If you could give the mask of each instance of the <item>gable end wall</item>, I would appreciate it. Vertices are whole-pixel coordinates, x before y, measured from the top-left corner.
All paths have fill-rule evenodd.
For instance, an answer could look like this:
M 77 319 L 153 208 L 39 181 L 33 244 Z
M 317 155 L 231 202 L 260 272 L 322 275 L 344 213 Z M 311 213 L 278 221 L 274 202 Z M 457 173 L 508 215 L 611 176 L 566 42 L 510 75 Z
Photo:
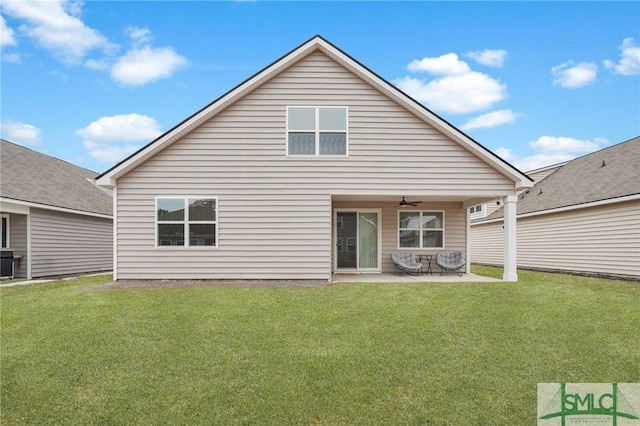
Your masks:
M 383 195 L 419 194 L 431 197 L 458 195 L 471 198 L 494 193 L 498 196 L 513 191 L 514 184 L 462 147 L 444 136 L 321 53 L 317 51 L 250 93 L 186 136 L 177 141 L 118 180 L 118 275 L 119 279 L 150 278 L 295 278 L 328 279 L 331 269 L 331 246 L 332 194 Z M 159 196 L 219 196 L 219 248 L 155 248 L 155 199 Z M 286 157 L 286 107 L 295 105 L 325 106 L 349 106 L 349 158 L 317 158 Z

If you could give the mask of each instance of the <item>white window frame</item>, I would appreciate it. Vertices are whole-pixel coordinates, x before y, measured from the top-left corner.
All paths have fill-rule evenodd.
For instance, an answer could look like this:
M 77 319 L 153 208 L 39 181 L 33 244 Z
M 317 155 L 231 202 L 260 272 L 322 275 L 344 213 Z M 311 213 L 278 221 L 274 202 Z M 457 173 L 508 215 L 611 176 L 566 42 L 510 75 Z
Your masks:
M 397 218 L 397 246 L 398 250 L 418 250 L 441 249 L 445 249 L 446 241 L 445 237 L 446 219 L 444 210 L 407 210 L 403 209 L 398 211 Z M 419 231 L 420 239 L 419 237 L 420 247 L 400 247 L 400 232 L 403 230 Z M 442 247 L 423 247 L 423 231 L 442 231 Z M 419 213 L 420 219 L 419 217 L 420 228 L 416 229 L 412 228 L 400 228 L 400 213 Z M 422 228 L 422 218 L 425 213 L 427 214 L 434 213 L 442 213 L 442 228 Z
M 325 105 L 321 106 L 307 105 L 294 105 L 286 107 L 286 133 L 285 137 L 286 149 L 286 157 L 298 157 L 307 158 L 312 157 L 335 158 L 344 158 L 349 157 L 349 108 L 346 106 L 339 106 Z M 302 132 L 315 134 L 315 154 L 289 154 L 289 133 L 300 133 Z M 345 133 L 345 155 L 334 155 L 320 154 L 320 133 Z M 315 128 L 302 130 L 299 129 L 291 131 L 289 128 L 289 113 L 291 109 L 297 109 L 296 108 L 315 109 Z M 320 132 L 320 109 L 324 108 L 328 109 L 332 108 L 345 110 L 346 128 L 337 130 L 329 130 L 325 129 Z
M 1 219 L 6 219 L 6 239 L 5 237 L 6 242 L 6 246 L 0 248 L 9 248 L 11 247 L 10 236 L 10 215 L 6 214 L 1 214 L 3 215 L 0 215 Z M 1 244 L 1 234 L 0 236 L 0 246 Z M 0 230 L 0 234 L 2 232 L 1 228 Z M 1 227 L 1 222 L 0 225 Z
M 155 221 L 155 247 L 159 249 L 203 249 L 207 250 L 212 249 L 217 249 L 219 246 L 219 201 L 217 196 L 191 196 L 179 195 L 177 196 L 159 196 L 155 198 L 154 223 Z M 216 206 L 216 220 L 212 221 L 189 221 L 189 199 L 202 199 L 215 200 Z M 183 199 L 185 216 L 184 220 L 180 221 L 158 221 L 158 201 L 166 199 Z M 184 245 L 159 245 L 159 224 L 184 224 Z M 215 245 L 191 245 L 190 228 L 190 223 L 197 224 L 215 224 Z

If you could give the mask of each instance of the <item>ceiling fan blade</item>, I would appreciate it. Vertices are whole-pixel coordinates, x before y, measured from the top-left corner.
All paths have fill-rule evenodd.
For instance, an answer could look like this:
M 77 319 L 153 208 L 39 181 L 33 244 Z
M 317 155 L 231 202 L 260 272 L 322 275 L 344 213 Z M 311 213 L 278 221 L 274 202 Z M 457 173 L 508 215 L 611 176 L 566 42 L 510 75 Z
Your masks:
M 421 201 L 416 201 L 412 202 L 406 201 L 405 197 L 402 197 L 402 199 L 399 203 L 400 206 L 414 206 L 414 207 L 423 202 Z

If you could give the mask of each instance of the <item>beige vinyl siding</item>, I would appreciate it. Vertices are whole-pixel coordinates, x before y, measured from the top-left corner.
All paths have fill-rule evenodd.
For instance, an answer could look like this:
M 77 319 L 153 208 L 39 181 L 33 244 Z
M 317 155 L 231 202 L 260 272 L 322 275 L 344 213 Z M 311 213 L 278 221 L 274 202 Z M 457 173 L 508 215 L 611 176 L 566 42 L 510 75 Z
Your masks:
M 111 270 L 113 257 L 112 220 L 32 208 L 31 212 L 32 266 L 32 276 L 37 277 Z
M 504 257 L 504 238 L 503 221 L 498 222 L 471 224 L 470 237 L 470 261 L 473 263 L 479 263 L 502 266 Z
M 314 53 L 255 90 L 180 140 L 174 143 L 118 180 L 118 278 L 329 278 L 331 269 L 331 194 L 384 195 L 418 193 L 426 197 L 496 195 L 513 191 L 514 184 L 476 157 L 322 54 Z M 219 196 L 219 247 L 213 250 L 179 249 L 160 249 L 155 247 L 154 199 L 159 196 L 190 196 Z M 286 157 L 286 106 L 347 106 L 349 110 L 349 154 L 348 158 Z
M 10 235 L 9 248 L 13 250 L 15 256 L 21 256 L 20 263 L 14 263 L 14 277 L 19 278 L 23 278 L 27 277 L 27 215 L 17 214 L 10 214 Z
M 640 277 L 640 201 L 626 202 L 517 219 L 518 267 L 551 269 L 617 275 L 627 275 Z M 497 223 L 473 225 L 471 231 L 473 262 L 501 264 L 503 255 L 494 248 L 486 249 L 502 230 L 502 222 Z M 482 244 L 486 248 L 477 250 Z

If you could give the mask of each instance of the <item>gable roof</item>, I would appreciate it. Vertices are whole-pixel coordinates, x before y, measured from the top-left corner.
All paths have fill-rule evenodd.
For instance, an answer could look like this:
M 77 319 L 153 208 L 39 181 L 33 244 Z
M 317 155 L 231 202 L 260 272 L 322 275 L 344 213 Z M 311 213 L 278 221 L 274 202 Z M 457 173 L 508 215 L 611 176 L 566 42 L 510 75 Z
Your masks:
M 18 145 L 0 138 L 0 198 L 27 204 L 35 204 L 45 208 L 56 208 L 72 210 L 82 213 L 111 216 L 113 203 L 110 192 L 95 185 L 94 179 L 97 174 L 91 171 Z
M 320 51 L 427 123 L 470 151 L 500 173 L 514 182 L 517 187 L 530 187 L 534 184 L 529 177 L 440 117 L 399 89 L 379 76 L 346 53 L 322 37 L 317 35 L 280 58 L 160 136 L 96 178 L 98 185 L 114 187 L 117 179 L 180 138 L 210 119 L 236 101 L 315 51 Z
M 535 184 L 533 188 L 520 194 L 518 201 L 518 215 L 540 212 L 601 201 L 612 200 L 623 197 L 640 195 L 640 136 L 624 142 L 608 147 L 596 152 L 571 160 L 540 181 Z M 499 209 L 485 218 L 473 222 L 482 222 L 503 217 L 503 210 Z

